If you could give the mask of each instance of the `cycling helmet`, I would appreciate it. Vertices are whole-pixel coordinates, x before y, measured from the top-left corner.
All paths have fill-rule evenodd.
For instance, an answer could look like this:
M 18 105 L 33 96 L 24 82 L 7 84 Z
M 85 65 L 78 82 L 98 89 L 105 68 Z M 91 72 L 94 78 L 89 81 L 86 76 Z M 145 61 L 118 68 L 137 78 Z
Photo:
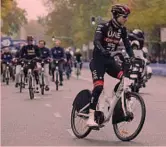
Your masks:
M 66 52 L 68 53 L 69 52 L 69 48 L 66 48 Z
M 138 29 L 135 29 L 131 32 L 139 38 L 142 39 L 144 39 L 144 32 L 142 30 Z
M 80 53 L 81 51 L 78 47 L 76 50 L 76 53 Z
M 128 6 L 127 5 L 115 4 L 117 5 L 113 5 L 112 8 L 111 12 L 112 12 L 114 18 L 116 18 L 120 16 L 122 16 L 126 17 L 130 14 L 130 10 Z

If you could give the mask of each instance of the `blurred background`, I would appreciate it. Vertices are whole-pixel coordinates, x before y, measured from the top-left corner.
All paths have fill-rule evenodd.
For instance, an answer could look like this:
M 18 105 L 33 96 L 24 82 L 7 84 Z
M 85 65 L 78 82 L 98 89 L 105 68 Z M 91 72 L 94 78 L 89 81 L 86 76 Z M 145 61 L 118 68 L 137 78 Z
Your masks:
M 79 48 L 82 50 L 84 61 L 88 61 L 92 58 L 93 42 L 93 38 L 95 29 L 98 23 L 105 21 L 107 21 L 112 18 L 110 11 L 113 4 L 120 3 L 127 4 L 131 9 L 131 14 L 126 25 L 129 31 L 137 28 L 141 29 L 145 32 L 146 36 L 146 42 L 145 46 L 147 46 L 150 56 L 152 63 L 166 63 L 166 0 L 1 0 L 1 46 L 8 44 L 13 48 L 17 49 L 20 43 L 25 42 L 26 36 L 29 35 L 33 35 L 36 41 L 42 39 L 46 40 L 48 48 L 53 46 L 53 40 L 57 38 L 62 40 L 63 46 L 67 47 L 71 46 L 75 51 L 75 48 Z M 122 43 L 120 47 L 124 47 Z

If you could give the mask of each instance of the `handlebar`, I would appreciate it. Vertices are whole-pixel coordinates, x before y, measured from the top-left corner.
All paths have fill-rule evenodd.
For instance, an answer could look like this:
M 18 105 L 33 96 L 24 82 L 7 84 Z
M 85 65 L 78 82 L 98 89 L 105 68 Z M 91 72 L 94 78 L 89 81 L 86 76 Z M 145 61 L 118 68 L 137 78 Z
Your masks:
M 111 57 L 119 56 L 123 58 L 125 62 L 125 59 L 129 59 L 129 57 L 125 50 L 121 50 L 123 51 L 111 51 L 110 54 Z

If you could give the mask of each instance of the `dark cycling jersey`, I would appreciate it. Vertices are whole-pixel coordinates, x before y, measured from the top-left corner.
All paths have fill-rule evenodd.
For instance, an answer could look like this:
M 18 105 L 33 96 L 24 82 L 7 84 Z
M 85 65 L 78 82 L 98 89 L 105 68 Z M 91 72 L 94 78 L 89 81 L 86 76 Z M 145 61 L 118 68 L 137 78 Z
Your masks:
M 13 58 L 12 54 L 10 52 L 6 52 L 6 53 L 1 54 L 1 59 L 5 62 L 11 62 Z
M 73 60 L 72 59 L 72 54 L 71 56 L 70 52 L 66 52 L 66 57 L 67 61 Z
M 81 60 L 82 54 L 80 53 L 75 53 L 74 56 L 77 62 L 81 62 Z
M 40 48 L 41 53 L 41 57 L 42 59 L 46 59 L 50 57 L 51 57 L 51 52 L 48 48 L 44 47 L 42 48 Z
M 65 53 L 64 48 L 60 47 L 55 47 L 51 49 L 51 54 L 54 60 L 55 59 L 65 59 L 66 57 Z
M 131 58 L 132 55 L 133 57 L 133 52 L 130 46 L 130 43 L 129 43 L 127 31 L 125 27 L 116 27 L 113 21 L 114 20 L 110 20 L 109 22 L 101 24 L 99 24 L 97 28 L 95 34 L 94 45 L 95 49 L 94 47 L 93 57 L 97 56 L 95 55 L 99 55 L 103 54 L 101 52 L 102 50 L 109 51 L 116 51 L 120 41 L 122 39 L 127 52 Z
M 22 50 L 21 48 L 20 54 L 21 58 L 30 59 L 28 60 L 35 58 L 36 57 L 40 57 L 41 55 L 41 53 L 38 47 L 39 46 L 33 45 L 25 45 L 27 46 L 23 46 Z

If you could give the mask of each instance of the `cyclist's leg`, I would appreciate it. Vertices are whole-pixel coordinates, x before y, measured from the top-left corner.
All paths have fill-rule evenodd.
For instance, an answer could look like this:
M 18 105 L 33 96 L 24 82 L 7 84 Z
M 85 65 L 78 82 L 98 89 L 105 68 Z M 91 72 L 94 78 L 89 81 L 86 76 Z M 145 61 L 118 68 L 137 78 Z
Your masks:
M 90 106 L 89 114 L 89 118 L 87 122 L 88 125 L 91 126 L 97 126 L 97 124 L 94 120 L 94 113 L 96 109 L 97 104 L 99 99 L 99 97 L 103 89 L 104 81 L 104 75 L 105 71 L 104 62 L 101 62 L 101 59 L 93 59 L 92 61 L 91 59 L 90 65 L 90 69 L 92 73 L 92 75 L 94 87 L 92 91 L 92 96 Z
M 28 69 L 26 65 L 23 70 L 24 76 L 24 80 L 26 81 L 24 81 L 27 85 L 28 80 L 28 76 L 27 78 L 28 74 Z
M 13 68 L 14 64 L 13 66 L 11 62 L 9 65 L 9 67 L 10 77 L 13 78 L 14 76 L 14 72 Z
M 61 87 L 63 84 L 63 69 L 64 65 L 63 67 L 63 62 L 59 62 L 59 77 Z
M 2 77 L 3 75 L 3 82 L 5 82 L 5 78 L 6 70 L 6 64 L 4 63 L 2 63 L 3 73 Z
M 44 66 L 44 70 L 45 82 L 46 86 L 45 89 L 48 90 L 49 90 L 49 64 L 45 64 Z
M 106 72 L 111 76 L 118 79 L 121 79 L 123 75 L 123 72 L 118 64 L 117 65 L 115 61 L 111 61 L 113 62 L 108 66 L 106 67 L 108 67 Z M 120 99 L 116 105 L 114 109 L 114 111 L 113 118 L 115 115 L 116 120 L 121 122 L 122 120 L 123 122 L 125 117 L 124 112 L 122 107 L 122 103 Z M 119 81 L 115 86 L 114 88 L 114 92 L 116 93 L 119 87 L 120 83 Z
M 80 61 L 80 70 L 82 70 L 82 65 L 83 65 L 82 61 Z
M 16 65 L 16 82 L 15 80 L 16 84 L 15 82 L 15 87 L 18 87 L 19 82 L 20 84 L 19 79 L 21 69 L 21 65 L 17 64 L 19 65 Z
M 55 69 L 55 65 L 53 61 L 51 64 L 51 70 L 50 68 L 52 75 L 52 81 L 56 80 L 55 79 L 54 75 Z
M 35 83 L 36 91 L 34 92 L 39 93 L 39 76 L 37 68 L 37 64 L 36 63 L 32 63 L 31 67 L 32 65 L 32 69 L 34 74 L 36 85 Z
M 109 64 L 107 65 L 107 69 L 106 70 L 107 74 L 117 79 L 121 79 L 122 75 L 123 77 L 123 72 L 120 67 L 116 62 L 115 60 L 111 60 Z M 115 87 L 114 90 L 115 93 L 117 89 L 120 83 L 121 82 L 118 82 Z
M 50 61 L 49 66 L 49 74 L 51 77 L 52 73 L 52 71 L 51 73 L 52 69 L 51 65 L 52 63 Z

